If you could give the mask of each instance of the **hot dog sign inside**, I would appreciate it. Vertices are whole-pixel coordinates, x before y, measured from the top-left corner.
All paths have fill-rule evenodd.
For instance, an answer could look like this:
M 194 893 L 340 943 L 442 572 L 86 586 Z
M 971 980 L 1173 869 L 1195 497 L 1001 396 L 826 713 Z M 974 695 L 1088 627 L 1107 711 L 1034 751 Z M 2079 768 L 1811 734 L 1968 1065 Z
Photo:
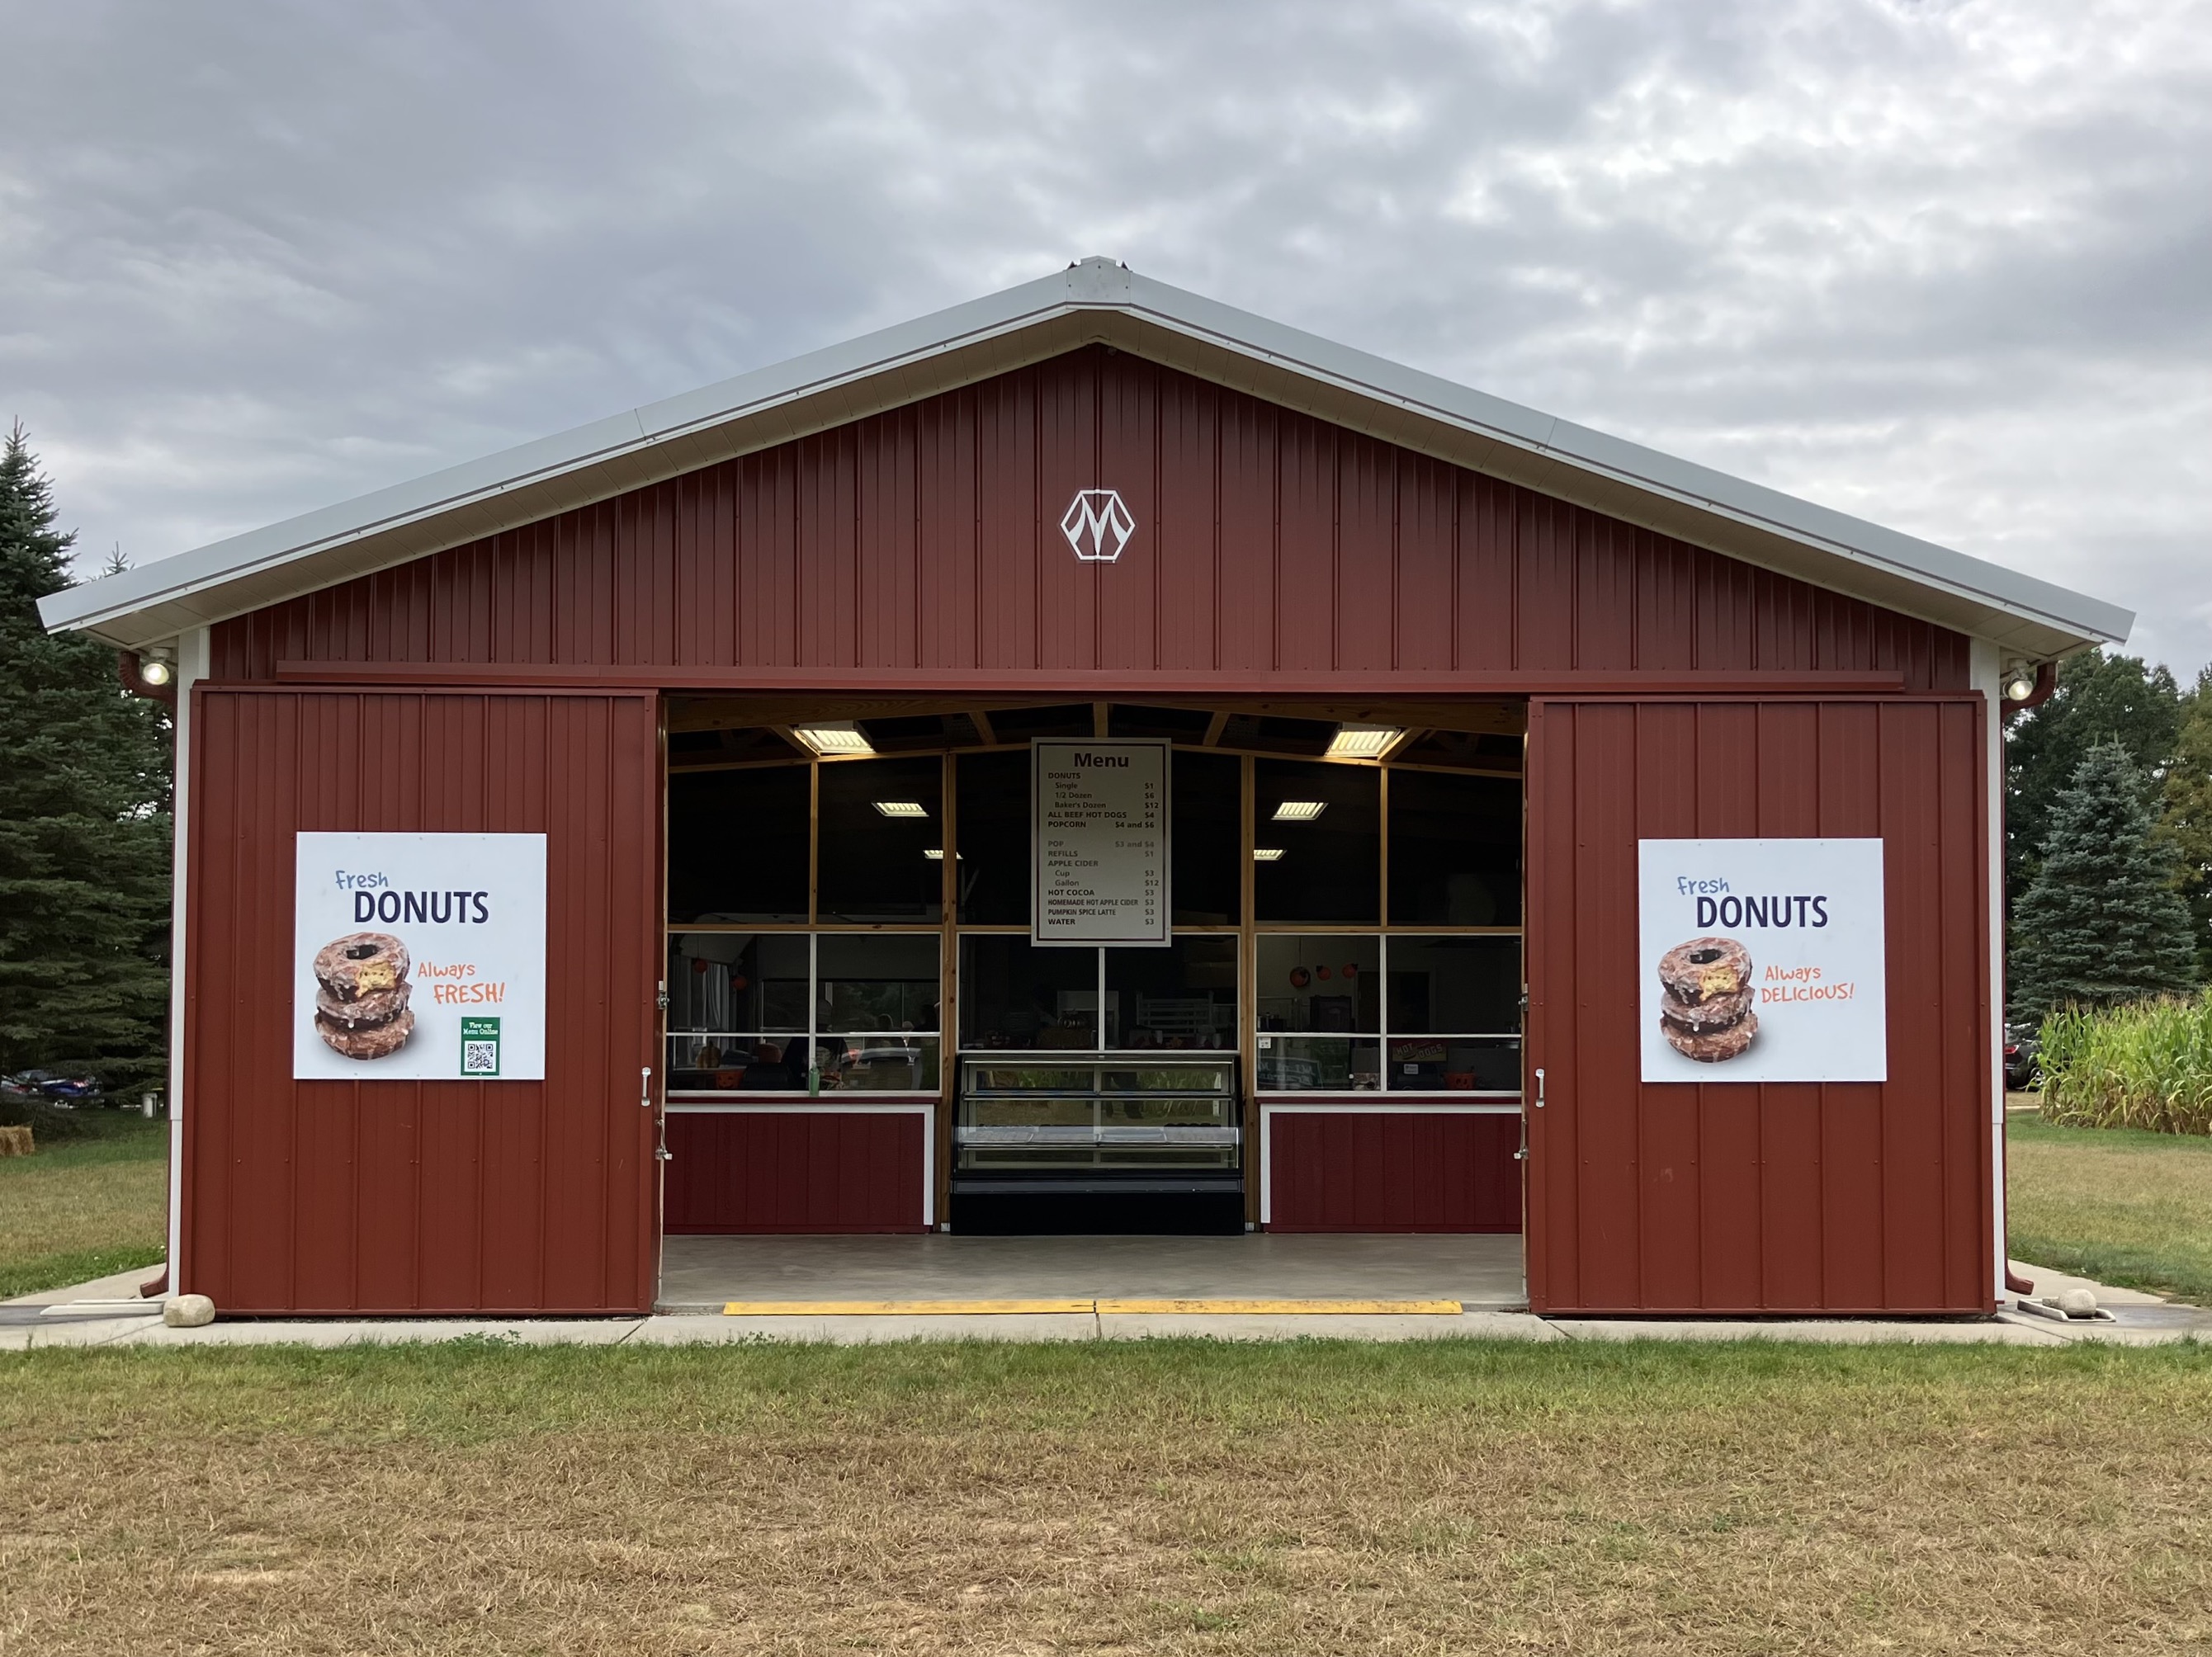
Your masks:
M 302 832 L 297 835 L 293 1025 L 295 1080 L 543 1079 L 544 1072 L 546 962 L 546 847 L 543 834 L 412 834 Z
M 1650 840 L 1639 841 L 1639 953 L 1641 1077 L 1647 1082 L 1858 1082 L 1887 1080 L 1883 846 L 1879 839 L 1809 839 Z

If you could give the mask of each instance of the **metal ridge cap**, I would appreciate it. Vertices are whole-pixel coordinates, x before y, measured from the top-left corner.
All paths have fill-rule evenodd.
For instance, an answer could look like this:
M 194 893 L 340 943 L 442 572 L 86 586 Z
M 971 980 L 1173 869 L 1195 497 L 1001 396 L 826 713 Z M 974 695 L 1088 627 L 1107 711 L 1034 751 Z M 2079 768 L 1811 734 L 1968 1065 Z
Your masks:
M 1268 361 L 1376 401 L 1390 404 L 1540 458 L 1556 460 L 1891 574 L 2065 631 L 2118 643 L 2127 637 L 2136 617 L 2127 609 L 2007 567 L 1528 407 L 1428 373 L 1132 273 L 1132 300 L 1115 308 L 1249 358 Z
M 1052 320 L 1055 315 L 1115 307 L 1111 301 L 1073 300 L 1067 270 L 756 369 L 693 391 L 682 393 L 155 561 L 144 566 L 75 585 L 40 600 L 40 619 L 49 631 L 91 627 L 381 532 L 790 404 Z

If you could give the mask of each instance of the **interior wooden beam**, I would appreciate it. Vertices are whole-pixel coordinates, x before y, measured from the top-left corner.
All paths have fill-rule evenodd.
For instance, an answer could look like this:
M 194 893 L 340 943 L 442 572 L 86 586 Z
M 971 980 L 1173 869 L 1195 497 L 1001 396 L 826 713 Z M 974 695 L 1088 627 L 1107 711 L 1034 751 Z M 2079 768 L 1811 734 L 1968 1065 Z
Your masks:
M 1218 745 L 1231 715 L 1227 710 L 1218 710 L 1213 713 L 1202 740 L 1202 745 L 1211 748 Z
M 1093 701 L 1091 705 L 1093 731 L 1094 737 L 1103 738 L 1109 735 L 1110 725 L 1110 703 L 1103 701 Z

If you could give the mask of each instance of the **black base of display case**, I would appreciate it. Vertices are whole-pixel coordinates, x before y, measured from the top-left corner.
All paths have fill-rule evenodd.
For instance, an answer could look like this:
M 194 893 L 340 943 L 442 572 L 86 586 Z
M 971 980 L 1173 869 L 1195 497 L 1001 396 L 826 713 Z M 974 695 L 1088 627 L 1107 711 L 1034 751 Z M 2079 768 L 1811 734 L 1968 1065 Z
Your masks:
M 1037 1180 L 990 1183 L 956 1180 L 951 1194 L 949 1217 L 952 1232 L 973 1235 L 1242 1235 L 1245 1228 L 1245 1204 L 1242 1188 L 1227 1183 L 1154 1179 L 1111 1189 L 1100 1181 L 1083 1187 L 1059 1187 Z

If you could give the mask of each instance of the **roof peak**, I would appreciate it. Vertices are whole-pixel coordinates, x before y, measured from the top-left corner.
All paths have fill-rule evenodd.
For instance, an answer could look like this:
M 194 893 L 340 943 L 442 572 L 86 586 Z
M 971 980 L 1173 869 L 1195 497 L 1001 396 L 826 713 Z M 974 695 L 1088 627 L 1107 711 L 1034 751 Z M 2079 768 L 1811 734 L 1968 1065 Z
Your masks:
M 2130 613 L 2062 587 L 1577 425 L 1140 276 L 1119 261 L 1097 254 L 1026 283 L 539 440 L 53 594 L 40 604 L 49 628 L 82 628 L 129 649 L 743 454 L 908 403 L 1088 343 L 1103 342 L 1316 416 L 1765 567 L 2045 659 L 2129 633 Z

